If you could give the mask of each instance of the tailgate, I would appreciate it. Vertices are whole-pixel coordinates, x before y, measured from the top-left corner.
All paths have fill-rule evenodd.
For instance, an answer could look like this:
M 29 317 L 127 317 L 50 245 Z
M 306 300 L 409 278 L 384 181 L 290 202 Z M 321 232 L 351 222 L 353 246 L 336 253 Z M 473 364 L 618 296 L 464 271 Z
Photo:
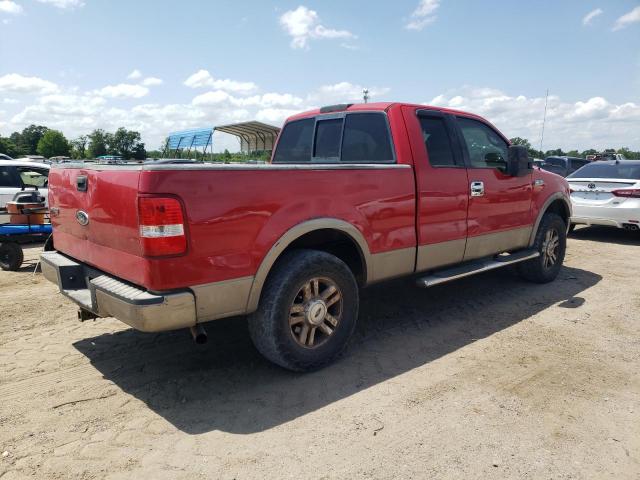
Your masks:
M 137 267 L 143 267 L 142 262 L 137 212 L 138 183 L 141 169 L 128 167 L 97 169 L 93 166 L 89 168 L 52 168 L 49 177 L 49 203 L 52 210 L 51 219 L 54 231 L 54 243 L 57 250 L 106 272 L 115 273 L 133 282 L 140 282 L 141 278 L 140 273 L 135 271 Z

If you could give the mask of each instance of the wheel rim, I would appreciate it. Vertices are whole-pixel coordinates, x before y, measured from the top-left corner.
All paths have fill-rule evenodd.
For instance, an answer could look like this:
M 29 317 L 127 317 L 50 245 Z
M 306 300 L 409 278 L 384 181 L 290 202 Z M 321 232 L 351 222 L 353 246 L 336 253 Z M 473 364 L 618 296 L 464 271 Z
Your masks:
M 546 268 L 550 268 L 557 264 L 560 242 L 559 233 L 554 229 L 549 229 L 545 235 L 545 239 L 542 246 L 542 254 L 543 266 Z
M 306 348 L 315 348 L 323 344 L 333 335 L 341 320 L 343 308 L 343 295 L 337 284 L 330 279 L 322 277 L 314 277 L 303 284 L 296 295 L 289 309 L 289 321 L 290 331 L 296 343 Z

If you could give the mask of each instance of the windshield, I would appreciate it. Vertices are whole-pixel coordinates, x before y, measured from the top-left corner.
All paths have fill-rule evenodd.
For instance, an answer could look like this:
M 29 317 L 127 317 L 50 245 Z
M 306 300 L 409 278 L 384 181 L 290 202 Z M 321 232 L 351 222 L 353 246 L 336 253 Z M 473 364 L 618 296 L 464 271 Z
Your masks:
M 608 163 L 595 162 L 584 166 L 574 172 L 567 178 L 608 178 L 615 179 L 619 178 L 624 179 L 640 179 L 640 164 Z

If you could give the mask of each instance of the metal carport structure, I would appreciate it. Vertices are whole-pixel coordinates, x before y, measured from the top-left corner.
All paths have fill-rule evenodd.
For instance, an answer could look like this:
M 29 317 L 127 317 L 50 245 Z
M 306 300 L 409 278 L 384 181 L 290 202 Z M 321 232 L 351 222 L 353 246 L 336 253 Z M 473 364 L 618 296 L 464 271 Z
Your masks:
M 249 121 L 240 123 L 218 126 L 214 127 L 214 131 L 219 131 L 233 135 L 239 138 L 240 142 L 241 152 L 248 154 L 257 151 L 268 151 L 273 149 L 277 137 L 281 128 L 257 121 Z

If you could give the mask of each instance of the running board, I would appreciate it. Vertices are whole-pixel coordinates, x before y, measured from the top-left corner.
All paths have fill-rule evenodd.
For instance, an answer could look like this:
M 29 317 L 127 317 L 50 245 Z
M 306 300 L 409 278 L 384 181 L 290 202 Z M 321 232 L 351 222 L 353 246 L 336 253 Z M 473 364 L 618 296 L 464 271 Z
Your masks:
M 487 259 L 479 260 L 463 265 L 439 271 L 418 279 L 417 282 L 418 286 L 426 288 L 475 274 L 503 267 L 535 258 L 540 256 L 539 251 L 532 249 L 526 249 L 511 254 L 501 255 Z

